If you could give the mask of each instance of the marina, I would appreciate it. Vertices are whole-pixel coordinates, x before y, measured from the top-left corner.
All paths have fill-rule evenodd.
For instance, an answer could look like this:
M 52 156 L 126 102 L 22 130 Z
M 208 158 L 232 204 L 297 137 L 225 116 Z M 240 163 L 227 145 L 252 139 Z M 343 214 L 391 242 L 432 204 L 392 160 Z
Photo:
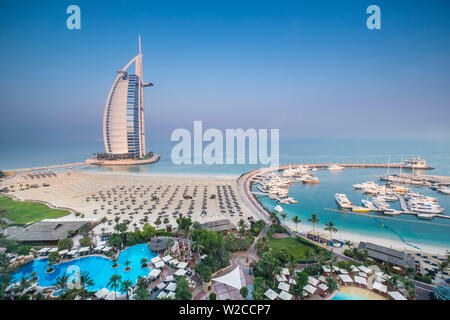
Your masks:
M 299 183 L 291 183 L 289 187 L 289 196 L 297 200 L 299 204 L 279 203 L 259 192 L 254 179 L 258 180 L 263 176 L 270 175 L 274 173 L 281 176 L 284 169 L 298 167 L 292 164 L 288 166 L 282 166 L 278 168 L 262 168 L 248 172 L 239 178 L 246 181 L 243 186 L 254 193 L 250 200 L 255 207 L 262 207 L 270 213 L 277 204 L 281 206 L 288 222 L 296 215 L 301 219 L 303 228 L 311 230 L 312 225 L 308 220 L 312 213 L 318 214 L 320 225 L 324 225 L 326 221 L 333 221 L 337 226 L 343 238 L 358 241 L 363 239 L 384 245 L 402 249 L 410 247 L 413 251 L 419 248 L 432 252 L 445 251 L 450 241 L 448 234 L 450 218 L 445 212 L 438 214 L 432 214 L 402 210 L 400 196 L 407 206 L 405 197 L 407 193 L 401 188 L 396 189 L 398 193 L 391 192 L 390 187 L 373 182 L 380 176 L 380 168 L 367 168 L 363 170 L 342 170 L 337 173 L 327 170 L 326 167 L 312 171 L 321 182 L 316 185 L 310 185 Z M 416 196 L 420 195 L 436 198 L 439 204 L 442 200 L 443 207 L 449 207 L 449 200 L 445 195 L 431 188 L 426 188 L 422 186 L 406 186 L 409 192 Z M 354 207 L 347 209 L 340 208 L 335 198 L 336 193 L 341 193 L 346 195 L 350 202 L 354 203 Z M 380 194 L 363 194 L 360 185 L 375 188 L 377 184 Z M 298 166 L 309 168 L 307 163 Z M 359 197 L 361 204 L 355 202 Z M 369 183 L 360 183 L 365 180 Z

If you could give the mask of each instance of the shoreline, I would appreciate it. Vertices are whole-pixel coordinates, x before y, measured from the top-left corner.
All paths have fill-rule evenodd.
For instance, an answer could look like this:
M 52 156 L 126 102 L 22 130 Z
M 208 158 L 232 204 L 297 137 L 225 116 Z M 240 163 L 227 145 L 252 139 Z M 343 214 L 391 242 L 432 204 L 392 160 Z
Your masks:
M 417 246 L 420 246 L 420 250 L 416 248 L 410 246 L 404 243 L 400 240 L 394 240 L 385 238 L 381 238 L 373 236 L 351 232 L 343 231 L 341 233 L 342 237 L 342 241 L 348 240 L 356 244 L 360 242 L 370 242 L 390 248 L 395 249 L 402 251 L 417 252 L 442 255 L 443 254 L 450 249 L 450 248 L 447 248 L 439 246 L 426 244 L 417 244 Z M 297 232 L 304 232 L 306 233 L 313 230 L 312 226 L 307 225 L 303 223 L 299 223 Z M 282 223 L 290 228 L 290 229 L 295 230 L 295 225 L 293 222 L 288 221 Z M 326 233 L 328 232 L 321 229 L 315 228 L 316 231 L 322 231 Z

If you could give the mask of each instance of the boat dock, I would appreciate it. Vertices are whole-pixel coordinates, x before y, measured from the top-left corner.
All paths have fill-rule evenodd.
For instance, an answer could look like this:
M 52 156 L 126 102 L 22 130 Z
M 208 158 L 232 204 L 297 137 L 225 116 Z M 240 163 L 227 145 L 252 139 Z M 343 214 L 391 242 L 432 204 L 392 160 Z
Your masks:
M 446 224 L 441 224 L 433 222 L 431 222 L 417 221 L 404 219 L 381 215 L 375 215 L 367 213 L 363 213 L 351 211 L 347 211 L 341 210 L 336 209 L 324 208 L 324 210 L 338 212 L 348 214 L 353 214 L 370 217 L 371 218 L 378 218 L 395 220 L 409 222 L 415 223 L 430 224 L 448 227 L 450 227 L 450 225 Z M 432 214 L 434 218 L 435 217 L 450 219 L 450 216 L 448 216 L 440 214 Z M 418 215 L 418 213 L 410 212 L 403 212 L 401 213 L 409 214 Z

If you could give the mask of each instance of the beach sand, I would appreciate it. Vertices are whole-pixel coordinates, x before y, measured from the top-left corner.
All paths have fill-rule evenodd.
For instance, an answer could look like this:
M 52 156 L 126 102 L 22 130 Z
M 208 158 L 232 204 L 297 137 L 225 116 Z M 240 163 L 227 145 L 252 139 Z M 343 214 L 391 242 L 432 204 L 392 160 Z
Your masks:
M 56 207 L 69 208 L 82 214 L 87 218 L 99 218 L 106 217 L 112 222 L 116 216 L 130 220 L 129 230 L 143 226 L 145 216 L 152 225 L 159 216 L 163 220 L 167 218 L 172 227 L 177 227 L 175 210 L 187 217 L 188 210 L 192 210 L 191 220 L 202 223 L 223 219 L 228 219 L 237 226 L 239 220 L 243 219 L 248 223 L 248 217 L 253 215 L 242 203 L 236 188 L 236 177 L 232 176 L 156 175 L 127 174 L 117 173 L 91 173 L 75 171 L 69 172 L 56 172 L 56 176 L 31 179 L 28 175 L 15 176 L 2 181 L 1 187 L 15 185 L 15 192 L 10 193 L 21 200 L 44 201 Z M 224 208 L 220 208 L 217 189 L 219 185 L 223 198 L 223 204 Z M 26 184 L 39 184 L 38 188 L 21 189 L 20 185 L 24 188 Z M 195 203 L 183 197 L 184 194 L 192 196 Z M 159 201 L 151 201 L 152 195 L 158 196 Z M 236 204 L 231 196 L 232 192 L 235 196 Z M 226 201 L 228 195 L 230 209 Z M 163 223 L 157 228 L 166 227 Z M 211 199 L 211 195 L 216 195 L 215 199 Z M 51 186 L 44 187 L 44 182 Z M 204 209 L 207 215 L 201 214 Z M 235 213 L 231 217 L 230 210 Z M 196 185 L 198 191 L 194 193 Z M 227 194 L 223 192 L 224 186 Z M 131 204 L 134 197 L 135 203 Z M 71 218 L 67 215 L 64 219 Z M 151 213 L 146 213 L 150 209 Z

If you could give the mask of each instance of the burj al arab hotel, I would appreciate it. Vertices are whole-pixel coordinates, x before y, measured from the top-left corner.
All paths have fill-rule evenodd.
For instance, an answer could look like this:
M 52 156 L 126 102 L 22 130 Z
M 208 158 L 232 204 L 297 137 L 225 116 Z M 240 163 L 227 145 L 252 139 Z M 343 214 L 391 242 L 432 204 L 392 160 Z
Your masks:
M 139 35 L 139 53 L 132 59 L 120 70 L 108 94 L 104 110 L 103 123 L 103 138 L 106 153 L 102 157 L 113 160 L 120 159 L 138 159 L 146 157 L 144 115 L 144 88 L 153 85 L 152 83 L 147 83 L 143 81 L 143 62 L 141 48 L 141 39 Z M 134 73 L 128 69 L 134 64 Z

